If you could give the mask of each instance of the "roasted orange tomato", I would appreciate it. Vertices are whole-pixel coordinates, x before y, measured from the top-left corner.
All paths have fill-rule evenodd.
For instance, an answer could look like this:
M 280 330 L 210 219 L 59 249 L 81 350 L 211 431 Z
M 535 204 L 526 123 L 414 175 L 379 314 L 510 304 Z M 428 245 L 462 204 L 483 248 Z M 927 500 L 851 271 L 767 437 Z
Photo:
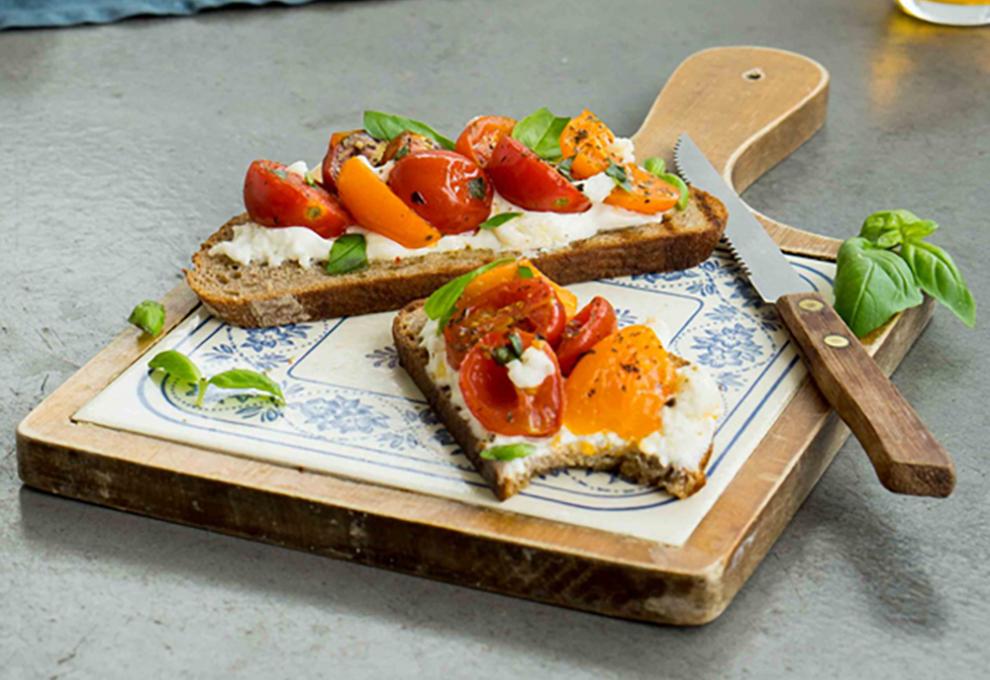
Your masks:
M 571 119 L 562 132 L 560 144 L 563 159 L 573 158 L 569 174 L 575 179 L 585 179 L 606 170 L 612 162 L 621 161 L 611 150 L 611 146 L 615 139 L 614 133 L 594 114 L 586 109 L 579 115 Z
M 459 367 L 464 357 L 480 339 L 493 331 L 506 332 L 516 329 L 540 336 L 552 346 L 559 342 L 566 320 L 565 309 L 547 280 L 535 278 L 516 278 L 491 287 L 467 303 L 459 305 L 445 327 L 444 332 L 448 362 L 455 368 Z
M 603 339 L 615 333 L 618 328 L 615 310 L 605 298 L 597 296 L 566 324 L 557 352 L 558 359 L 562 373 L 567 376 L 581 357 L 591 350 L 593 346 Z
M 617 185 L 603 201 L 607 204 L 645 214 L 654 214 L 668 210 L 676 204 L 680 196 L 679 190 L 675 187 L 649 172 L 633 164 L 626 164 L 624 168 L 629 186 L 627 189 Z
M 496 146 L 502 137 L 510 135 L 517 121 L 511 118 L 502 116 L 479 116 L 471 119 L 456 141 L 455 150 L 474 161 L 482 167 L 486 166 L 493 153 Z
M 472 301 L 491 288 L 518 278 L 530 278 L 534 277 L 545 280 L 549 283 L 563 306 L 568 319 L 574 316 L 577 311 L 577 296 L 566 288 L 560 286 L 545 276 L 529 259 L 521 259 L 492 269 L 478 276 L 468 284 L 458 301 L 459 305 L 466 308 L 471 305 Z
M 300 176 L 287 170 L 285 165 L 270 160 L 256 160 L 250 165 L 246 174 L 243 192 L 245 206 L 252 220 L 256 223 L 271 227 L 281 227 L 298 226 L 307 227 L 325 239 L 340 235 L 354 220 L 333 196 L 320 186 L 311 186 Z
M 588 434 L 601 431 L 611 431 L 628 440 L 638 440 L 659 429 L 662 423 L 662 410 L 667 399 L 678 390 L 676 368 L 651 327 L 635 324 L 599 341 L 575 366 L 565 385 L 565 404 L 564 423 L 574 434 Z
M 564 399 L 563 379 L 557 366 L 556 357 L 547 343 L 526 332 L 510 331 L 517 336 L 514 344 L 506 332 L 492 332 L 475 344 L 462 363 L 459 384 L 467 407 L 486 429 L 497 434 L 531 436 L 549 436 L 561 428 Z M 553 363 L 555 369 L 537 388 L 521 389 L 510 380 L 506 366 L 499 359 L 520 346 L 524 350 L 532 346 L 546 353 Z
M 455 234 L 473 230 L 489 217 L 493 195 L 493 189 L 482 169 L 472 160 L 456 152 L 444 150 L 426 150 L 408 153 L 397 160 L 389 175 L 388 186 L 408 207 L 444 234 Z

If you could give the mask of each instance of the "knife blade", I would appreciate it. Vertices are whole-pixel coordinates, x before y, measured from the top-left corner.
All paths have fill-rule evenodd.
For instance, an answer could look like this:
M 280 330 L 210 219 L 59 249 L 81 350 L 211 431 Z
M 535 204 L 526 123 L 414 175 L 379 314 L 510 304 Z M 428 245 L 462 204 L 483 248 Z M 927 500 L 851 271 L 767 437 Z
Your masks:
M 913 409 L 826 300 L 803 281 L 749 209 L 687 134 L 682 134 L 675 149 L 674 156 L 678 171 L 689 184 L 709 192 L 723 202 L 729 214 L 725 234 L 732 250 L 756 290 L 765 301 L 774 304 L 782 322 L 789 332 L 822 394 L 860 441 L 883 485 L 896 493 L 941 497 L 949 496 L 955 484 L 955 469 L 949 454 L 941 447 Z

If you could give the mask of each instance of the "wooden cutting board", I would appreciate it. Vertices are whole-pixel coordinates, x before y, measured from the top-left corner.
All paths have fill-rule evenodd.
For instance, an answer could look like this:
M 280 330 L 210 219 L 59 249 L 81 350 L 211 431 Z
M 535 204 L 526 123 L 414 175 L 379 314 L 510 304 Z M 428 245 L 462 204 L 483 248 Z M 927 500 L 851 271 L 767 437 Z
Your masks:
M 49 492 L 164 519 L 330 556 L 603 614 L 662 623 L 701 624 L 717 618 L 762 559 L 849 435 L 813 384 L 804 384 L 687 542 L 679 547 L 310 471 L 271 464 L 73 420 L 73 414 L 156 344 L 130 329 L 120 335 L 26 417 L 17 430 L 19 474 L 26 485 Z M 691 56 L 673 73 L 634 139 L 640 157 L 659 155 L 670 161 L 673 144 L 680 132 L 688 132 L 740 192 L 809 138 L 824 123 L 829 75 L 819 64 L 799 55 L 763 47 L 714 48 Z M 892 372 L 929 320 L 933 308 L 929 302 L 899 316 L 871 338 L 868 347 L 886 373 Z M 832 260 L 839 242 L 796 229 L 757 215 L 777 241 L 788 252 Z M 170 330 L 196 308 L 197 298 L 182 284 L 165 297 Z

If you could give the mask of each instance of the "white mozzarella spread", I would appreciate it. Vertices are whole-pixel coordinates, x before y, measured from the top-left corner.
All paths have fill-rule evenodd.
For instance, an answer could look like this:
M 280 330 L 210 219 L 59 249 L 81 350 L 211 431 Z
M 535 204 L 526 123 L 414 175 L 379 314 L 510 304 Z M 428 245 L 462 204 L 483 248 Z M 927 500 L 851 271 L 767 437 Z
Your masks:
M 553 362 L 546 352 L 531 345 L 524 350 L 520 358 L 509 361 L 506 365 L 508 376 L 511 382 L 521 389 L 533 389 L 538 387 L 556 370 Z
M 348 228 L 347 233 L 360 233 L 365 235 L 368 261 L 404 259 L 423 256 L 431 253 L 467 249 L 501 251 L 518 251 L 528 256 L 541 252 L 560 248 L 602 232 L 655 222 L 662 219 L 662 214 L 646 215 L 608 205 L 603 202 L 616 184 L 603 172 L 576 184 L 591 201 L 590 209 L 581 213 L 559 213 L 522 210 L 495 193 L 490 216 L 508 212 L 518 212 L 522 214 L 493 229 L 486 229 L 471 233 L 443 236 L 434 246 L 414 249 L 406 248 L 386 237 L 355 226 Z M 287 261 L 296 261 L 304 267 L 327 258 L 334 239 L 322 239 L 305 227 L 270 228 L 250 222 L 234 227 L 233 239 L 213 245 L 210 254 L 222 254 L 244 265 L 254 262 L 276 266 Z M 634 148 L 630 139 L 617 138 L 611 148 L 626 161 L 633 162 Z M 297 161 L 286 170 L 305 176 L 307 171 L 305 162 Z M 374 170 L 384 181 L 393 164 L 389 162 Z
M 678 369 L 682 379 L 679 392 L 663 407 L 661 428 L 634 443 L 641 453 L 657 457 L 662 464 L 690 470 L 698 469 L 712 441 L 717 423 L 723 412 L 723 403 L 718 386 L 708 373 L 696 365 L 690 363 Z M 551 454 L 555 447 L 584 443 L 601 452 L 626 447 L 632 443 L 613 432 L 600 432 L 587 435 L 575 435 L 565 426 L 555 435 L 548 437 L 506 436 L 489 432 L 468 409 L 459 384 L 459 372 L 451 367 L 447 361 L 443 334 L 437 334 L 437 323 L 429 320 L 422 331 L 421 342 L 429 354 L 428 373 L 438 386 L 450 388 L 450 399 L 478 438 L 488 442 L 488 447 L 518 443 L 528 443 L 536 448 L 530 456 L 501 463 L 510 474 L 524 469 L 530 459 Z

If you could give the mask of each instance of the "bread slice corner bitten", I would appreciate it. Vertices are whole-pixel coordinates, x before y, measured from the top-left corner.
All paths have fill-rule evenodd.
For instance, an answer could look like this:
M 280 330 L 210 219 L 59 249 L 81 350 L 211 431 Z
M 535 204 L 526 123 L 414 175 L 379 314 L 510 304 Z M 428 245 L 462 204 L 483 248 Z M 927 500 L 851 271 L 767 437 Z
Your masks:
M 644 454 L 632 445 L 626 448 L 608 450 L 589 455 L 577 446 L 557 446 L 550 455 L 514 460 L 515 465 L 480 457 L 485 442 L 478 437 L 451 398 L 450 387 L 437 385 L 428 373 L 429 353 L 420 341 L 422 330 L 428 320 L 421 299 L 404 307 L 394 319 L 392 329 L 394 341 L 400 362 L 458 444 L 489 484 L 498 498 L 504 500 L 514 495 L 527 486 L 533 477 L 561 468 L 574 467 L 617 472 L 624 477 L 641 484 L 659 487 L 680 498 L 690 496 L 706 484 L 704 472 L 713 449 L 709 446 L 696 471 L 663 464 L 658 458 Z M 683 365 L 684 359 L 674 358 Z
M 393 310 L 413 300 L 425 297 L 449 280 L 500 257 L 510 257 L 522 255 L 512 251 L 472 250 L 440 252 L 419 257 L 374 262 L 364 270 L 342 275 L 328 275 L 320 263 L 305 267 L 291 261 L 274 267 L 262 264 L 241 265 L 224 255 L 209 254 L 213 244 L 233 238 L 234 227 L 250 220 L 245 213 L 229 221 L 203 243 L 185 273 L 188 284 L 213 315 L 235 326 L 260 327 Z M 692 187 L 690 200 L 685 210 L 668 213 L 662 222 L 605 231 L 562 248 L 547 251 L 530 258 L 541 271 L 561 285 L 610 277 L 684 269 L 697 265 L 708 257 L 724 232 L 727 215 L 723 204 L 708 193 Z

